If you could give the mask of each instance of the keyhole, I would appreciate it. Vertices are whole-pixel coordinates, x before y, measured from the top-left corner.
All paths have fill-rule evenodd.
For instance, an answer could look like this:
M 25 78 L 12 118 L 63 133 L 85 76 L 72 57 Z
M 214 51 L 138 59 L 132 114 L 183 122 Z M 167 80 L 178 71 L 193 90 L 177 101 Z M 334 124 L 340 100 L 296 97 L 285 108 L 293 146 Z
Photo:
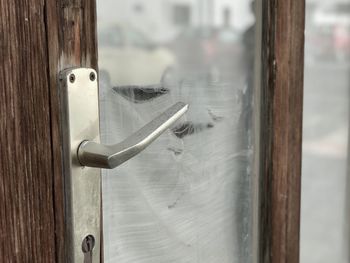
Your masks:
M 88 235 L 83 239 L 82 246 L 82 250 L 84 254 L 84 263 L 92 263 L 92 252 L 95 245 L 95 239 L 92 235 Z

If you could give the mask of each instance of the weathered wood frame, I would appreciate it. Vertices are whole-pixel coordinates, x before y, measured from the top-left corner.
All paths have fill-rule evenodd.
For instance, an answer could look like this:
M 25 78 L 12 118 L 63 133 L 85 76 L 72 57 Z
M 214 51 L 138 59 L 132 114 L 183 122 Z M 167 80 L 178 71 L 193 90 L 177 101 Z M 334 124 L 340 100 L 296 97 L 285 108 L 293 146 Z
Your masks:
M 97 68 L 96 23 L 96 13 L 95 0 L 25 0 L 21 1 L 0 1 L 1 62 L 0 75 L 0 204 L 0 249 L 1 257 L 18 262 L 65 262 L 67 257 L 65 250 L 65 206 L 62 170 L 62 148 L 60 134 L 59 106 L 57 76 L 58 72 L 66 67 L 79 66 Z M 304 0 L 267 0 L 262 2 L 263 17 L 262 50 L 261 130 L 260 195 L 259 252 L 260 262 L 282 263 L 299 262 L 299 233 L 302 113 L 303 76 L 304 10 Z
M 13 262 L 66 262 L 65 241 L 65 206 L 62 170 L 62 149 L 60 133 L 59 105 L 57 77 L 60 70 L 74 66 L 97 67 L 96 28 L 96 13 L 95 0 L 25 0 L 21 1 L 0 1 L 1 58 L 0 77 L 1 92 L 0 149 L 0 238 L 1 244 L 0 251 L 2 259 L 9 259 Z
M 260 159 L 260 214 L 259 261 L 266 263 L 299 263 L 300 209 L 301 181 L 302 141 L 303 93 L 304 38 L 305 18 L 305 0 L 270 0 L 262 2 L 262 51 L 261 92 Z

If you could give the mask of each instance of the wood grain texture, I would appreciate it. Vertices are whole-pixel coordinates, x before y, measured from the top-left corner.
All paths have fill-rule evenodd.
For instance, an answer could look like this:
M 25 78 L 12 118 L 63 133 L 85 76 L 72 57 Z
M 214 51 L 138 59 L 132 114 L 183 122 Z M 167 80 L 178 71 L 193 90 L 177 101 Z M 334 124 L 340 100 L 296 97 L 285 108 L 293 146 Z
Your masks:
M 48 71 L 49 77 L 50 97 L 51 105 L 50 105 L 53 154 L 53 173 L 55 190 L 56 232 L 57 262 L 64 262 L 68 258 L 66 224 L 65 211 L 69 206 L 65 204 L 63 167 L 61 130 L 67 127 L 60 127 L 60 110 L 57 80 L 57 76 L 61 70 L 72 67 L 91 67 L 97 70 L 97 50 L 96 13 L 95 0 L 47 0 L 46 9 L 47 34 L 49 51 L 49 67 Z
M 301 174 L 302 113 L 303 97 L 303 77 L 305 6 L 304 0 L 271 0 L 263 2 L 262 71 L 261 146 L 261 156 L 260 223 L 260 261 L 268 263 L 294 263 L 299 262 L 300 194 Z
M 60 134 L 59 105 L 57 80 L 58 72 L 62 69 L 74 66 L 81 66 L 97 68 L 96 35 L 95 24 L 96 12 L 94 0 L 77 1 L 67 0 L 25 0 L 21 1 L 0 1 L 0 36 L 0 57 L 1 61 L 0 76 L 0 189 L 0 239 L 1 243 L 0 250 L 1 256 L 0 261 L 21 262 L 66 262 L 65 242 L 65 216 L 64 184 L 62 172 L 62 148 Z
M 0 73 L 0 173 L 0 238 L 1 244 L 0 248 L 1 262 L 54 262 L 56 253 L 55 246 L 55 227 L 53 199 L 52 154 L 50 123 L 50 106 L 47 71 L 48 61 L 44 7 L 45 3 L 41 0 L 24 0 L 20 1 L 0 1 L 1 18 L 0 27 L 1 42 L 0 55 L 1 62 Z

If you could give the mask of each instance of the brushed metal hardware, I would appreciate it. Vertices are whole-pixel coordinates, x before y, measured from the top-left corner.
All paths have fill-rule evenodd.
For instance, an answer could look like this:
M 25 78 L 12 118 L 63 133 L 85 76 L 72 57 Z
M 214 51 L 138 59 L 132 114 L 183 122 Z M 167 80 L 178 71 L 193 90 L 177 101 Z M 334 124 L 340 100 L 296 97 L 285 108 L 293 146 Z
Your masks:
M 59 87 L 61 119 L 61 127 L 63 143 L 63 160 L 65 191 L 65 196 L 66 240 L 67 262 L 91 262 L 96 263 L 100 262 L 100 251 L 101 185 L 101 173 L 100 169 L 85 167 L 82 168 L 77 158 L 77 151 L 82 139 L 87 139 L 92 141 L 99 142 L 99 119 L 98 96 L 98 88 L 97 75 L 95 70 L 86 68 L 75 68 L 62 71 L 59 78 Z
M 157 138 L 180 118 L 188 109 L 188 105 L 182 102 L 178 102 L 156 118 L 147 124 L 142 128 L 123 141 L 115 145 L 107 146 L 91 141 L 82 142 L 78 150 L 78 158 L 82 166 L 105 168 L 108 169 L 113 169 L 139 153 L 152 143 Z
M 100 262 L 101 202 L 101 168 L 114 168 L 128 160 L 142 151 L 171 126 L 188 110 L 188 104 L 178 102 L 138 131 L 120 143 L 109 146 L 101 145 L 99 135 L 98 75 L 95 70 L 88 68 L 71 68 L 61 72 L 59 76 L 59 86 L 61 121 L 61 134 L 63 142 L 63 166 L 65 189 L 66 242 L 66 249 L 68 257 L 67 262 L 91 262 L 96 263 Z

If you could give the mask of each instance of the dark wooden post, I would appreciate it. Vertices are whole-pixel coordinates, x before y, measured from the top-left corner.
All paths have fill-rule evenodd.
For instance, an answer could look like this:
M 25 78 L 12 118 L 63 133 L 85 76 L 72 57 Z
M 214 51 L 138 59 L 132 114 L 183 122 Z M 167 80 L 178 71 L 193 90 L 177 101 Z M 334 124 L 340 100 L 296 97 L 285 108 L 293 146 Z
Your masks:
M 0 75 L 0 211 L 0 250 L 1 258 L 14 262 L 65 262 L 64 208 L 65 210 L 62 168 L 60 129 L 58 108 L 57 75 L 61 69 L 73 66 L 97 67 L 96 36 L 95 23 L 96 19 L 95 0 L 25 0 L 21 1 L 0 1 L 0 34 L 0 56 L 1 60 Z
M 269 0 L 262 1 L 263 7 L 262 22 L 262 61 L 261 128 L 261 154 L 260 173 L 261 177 L 260 196 L 260 262 L 269 263 L 299 263 L 300 200 L 301 166 L 302 124 L 303 88 L 304 35 L 305 5 L 305 0 Z
M 55 262 L 56 252 L 55 241 L 54 180 L 52 172 L 54 161 L 52 151 L 50 106 L 50 96 L 48 72 L 48 59 L 47 28 L 45 20 L 45 2 L 38 0 L 25 1 L 0 1 L 1 19 L 1 39 L 0 57 L 1 61 L 0 74 L 0 115 L 0 134 L 0 223 L 1 259 L 16 262 Z

